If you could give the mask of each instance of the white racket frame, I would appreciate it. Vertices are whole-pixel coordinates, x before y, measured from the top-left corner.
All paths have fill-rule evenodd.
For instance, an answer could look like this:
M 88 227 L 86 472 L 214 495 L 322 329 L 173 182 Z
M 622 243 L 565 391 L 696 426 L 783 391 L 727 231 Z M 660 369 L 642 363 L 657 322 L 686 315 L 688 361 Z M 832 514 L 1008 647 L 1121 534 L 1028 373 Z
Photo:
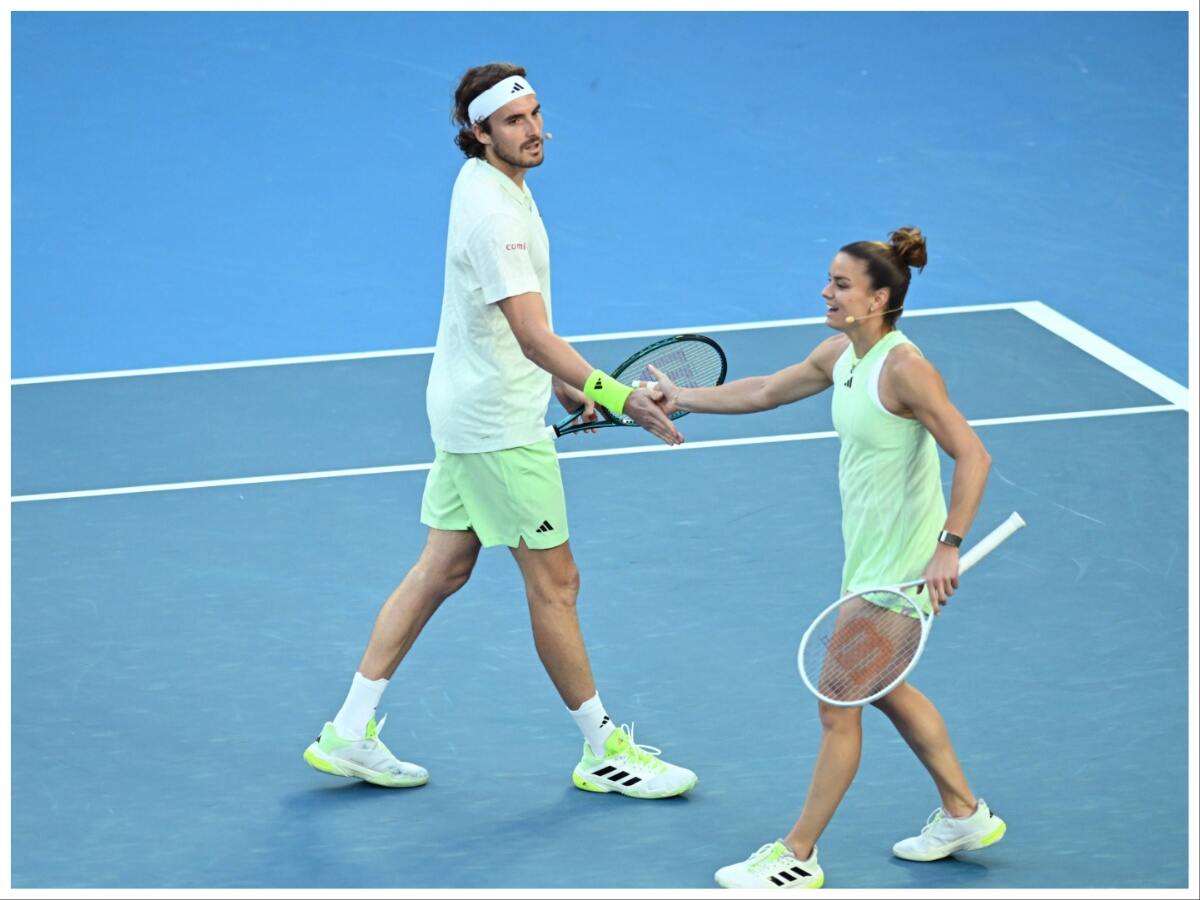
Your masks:
M 851 707 L 868 705 L 888 693 L 904 680 L 916 665 L 923 653 L 932 624 L 933 615 L 924 611 L 912 598 L 903 593 L 904 589 L 924 585 L 925 578 L 899 584 L 853 592 L 841 597 L 823 610 L 806 630 L 800 642 L 797 655 L 797 667 L 804 684 L 818 699 L 832 706 Z M 850 701 L 833 699 L 822 694 L 813 683 L 804 667 L 805 651 L 818 626 L 845 603 L 864 594 L 874 592 L 891 592 L 903 598 L 919 616 L 921 621 L 921 633 L 917 649 L 912 659 L 903 671 L 882 689 L 864 699 Z M 1006 520 L 983 538 L 960 558 L 959 573 L 960 577 L 1014 533 L 1027 524 L 1018 512 L 1014 511 Z

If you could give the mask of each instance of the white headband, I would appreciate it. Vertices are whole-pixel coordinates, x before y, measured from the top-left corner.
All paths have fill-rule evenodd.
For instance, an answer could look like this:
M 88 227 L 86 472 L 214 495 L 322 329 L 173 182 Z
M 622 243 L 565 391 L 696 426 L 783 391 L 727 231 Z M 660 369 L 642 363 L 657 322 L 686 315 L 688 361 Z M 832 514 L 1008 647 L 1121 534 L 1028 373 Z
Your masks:
M 470 102 L 468 109 L 468 117 L 471 125 L 487 118 L 497 110 L 511 101 L 527 94 L 534 95 L 535 92 L 526 80 L 516 75 L 506 78 L 485 91 Z

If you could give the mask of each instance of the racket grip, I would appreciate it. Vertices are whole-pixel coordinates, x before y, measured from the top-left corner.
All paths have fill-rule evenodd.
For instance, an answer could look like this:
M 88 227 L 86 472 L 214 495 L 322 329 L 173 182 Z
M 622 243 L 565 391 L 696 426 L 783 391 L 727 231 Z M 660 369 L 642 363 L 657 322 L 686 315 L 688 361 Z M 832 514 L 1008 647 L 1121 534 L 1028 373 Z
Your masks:
M 1015 532 L 1026 524 L 1020 514 L 1014 511 L 1004 522 L 983 538 L 960 558 L 959 567 L 959 576 L 963 574 Z
M 568 424 L 583 413 L 585 407 L 581 406 L 556 424 L 547 426 L 548 432 L 553 439 L 561 438 L 562 429 L 566 428 Z

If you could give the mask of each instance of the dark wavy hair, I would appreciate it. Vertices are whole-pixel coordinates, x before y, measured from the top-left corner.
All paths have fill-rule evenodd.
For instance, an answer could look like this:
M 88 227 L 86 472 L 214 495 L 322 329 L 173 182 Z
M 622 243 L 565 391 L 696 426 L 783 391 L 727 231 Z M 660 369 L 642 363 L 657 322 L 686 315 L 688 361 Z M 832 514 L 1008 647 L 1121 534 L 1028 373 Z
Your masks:
M 484 158 L 485 146 L 475 137 L 468 113 L 469 104 L 482 93 L 506 78 L 514 75 L 526 77 L 526 70 L 522 67 L 507 63 L 492 63 L 468 69 L 463 75 L 454 95 L 454 104 L 451 121 L 461 126 L 453 141 L 467 158 Z M 483 131 L 490 134 L 490 123 L 485 119 L 480 125 Z
M 900 315 L 911 279 L 913 266 L 922 271 L 927 262 L 926 238 L 918 228 L 911 226 L 903 226 L 890 233 L 888 243 L 877 241 L 860 241 L 843 246 L 840 251 L 865 262 L 873 290 L 889 288 L 888 311 L 882 316 L 886 324 L 893 325 Z

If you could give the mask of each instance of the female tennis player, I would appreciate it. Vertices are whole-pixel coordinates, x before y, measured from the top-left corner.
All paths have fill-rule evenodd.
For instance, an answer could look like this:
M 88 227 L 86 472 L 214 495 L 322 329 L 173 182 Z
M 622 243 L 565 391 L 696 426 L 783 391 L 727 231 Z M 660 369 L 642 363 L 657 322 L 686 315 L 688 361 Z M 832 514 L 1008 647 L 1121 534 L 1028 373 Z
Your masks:
M 891 233 L 889 242 L 862 241 L 846 245 L 835 255 L 822 296 L 827 304 L 826 323 L 838 333 L 821 342 L 804 361 L 767 376 L 745 378 L 712 388 L 680 388 L 656 370 L 652 371 L 665 395 L 664 412 L 748 413 L 776 408 L 833 388 L 832 414 L 841 442 L 839 469 L 845 555 L 841 592 L 925 578 L 927 589 L 921 596 L 936 616 L 958 586 L 959 547 L 978 510 L 992 461 L 983 444 L 949 398 L 939 372 L 897 327 L 914 266 L 922 270 L 927 260 L 926 240 L 918 229 L 906 226 Z M 862 744 L 861 707 L 838 707 L 819 703 L 822 739 L 803 810 L 787 836 L 763 845 L 745 860 L 716 871 L 716 882 L 726 888 L 820 887 L 825 879 L 817 858 L 817 843 L 857 772 Z M 934 704 L 906 681 L 874 703 L 891 721 L 930 774 L 942 801 L 918 834 L 895 843 L 893 854 L 908 860 L 928 861 L 995 843 L 1007 827 L 970 788 L 952 746 L 945 724 Z M 942 492 L 938 445 L 955 461 L 949 509 Z

